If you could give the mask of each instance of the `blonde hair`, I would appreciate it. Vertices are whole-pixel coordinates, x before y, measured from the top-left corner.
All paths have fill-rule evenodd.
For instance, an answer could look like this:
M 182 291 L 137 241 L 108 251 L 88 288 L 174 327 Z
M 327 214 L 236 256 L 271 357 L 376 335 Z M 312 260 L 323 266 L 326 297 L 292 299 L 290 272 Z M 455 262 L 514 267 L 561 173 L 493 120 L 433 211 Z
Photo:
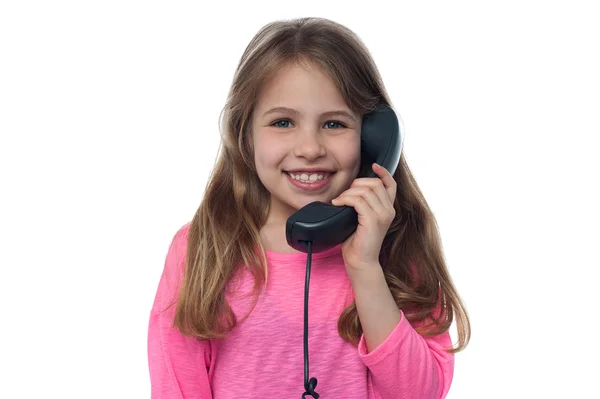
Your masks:
M 265 252 L 261 244 L 259 233 L 266 220 L 269 209 L 269 193 L 259 179 L 255 170 L 250 130 L 252 114 L 262 85 L 288 63 L 313 63 L 327 72 L 352 110 L 363 116 L 379 103 L 391 104 L 374 61 L 360 39 L 349 29 L 328 19 L 318 18 L 303 18 L 272 22 L 261 28 L 244 51 L 235 74 L 221 120 L 222 141 L 218 158 L 207 185 L 203 199 L 189 227 L 184 276 L 177 301 L 174 324 L 183 334 L 203 339 L 222 338 L 235 327 L 237 320 L 225 297 L 227 284 L 241 264 L 249 270 L 254 279 L 254 304 L 268 277 Z M 436 221 L 402 154 L 395 176 L 397 192 L 394 204 L 396 215 L 382 245 L 381 258 L 387 283 L 399 308 L 422 335 L 431 336 L 447 331 L 456 317 L 458 342 L 456 347 L 448 350 L 454 352 L 465 349 L 470 337 L 470 325 L 466 310 L 447 271 Z M 358 343 L 362 330 L 354 301 L 341 314 L 338 321 L 338 332 L 341 337 L 354 345 Z

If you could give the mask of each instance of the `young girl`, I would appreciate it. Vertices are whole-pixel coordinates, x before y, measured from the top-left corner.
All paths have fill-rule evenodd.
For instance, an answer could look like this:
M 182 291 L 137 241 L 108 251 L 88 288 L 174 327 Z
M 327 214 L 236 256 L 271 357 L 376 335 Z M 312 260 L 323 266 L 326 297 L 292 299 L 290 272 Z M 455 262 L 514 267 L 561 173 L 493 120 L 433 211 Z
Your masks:
M 254 37 L 241 58 L 224 111 L 222 148 L 203 200 L 192 221 L 177 231 L 169 248 L 150 318 L 148 349 L 152 399 L 298 398 L 308 395 L 325 399 L 354 398 L 445 398 L 453 378 L 454 354 L 466 346 L 470 335 L 469 319 L 447 271 L 434 218 L 402 155 L 394 176 L 376 164 L 360 164 L 361 117 L 380 103 L 391 104 L 373 60 L 359 38 L 345 27 L 325 19 L 308 18 L 267 24 Z M 287 245 L 285 230 L 287 217 L 313 200 L 354 207 L 358 214 L 359 227 L 343 244 L 312 255 L 309 309 L 309 343 L 310 375 L 318 378 L 318 386 L 303 386 L 303 304 L 306 256 Z M 456 319 L 459 343 L 453 349 L 448 330 Z M 370 167 L 378 177 L 359 177 Z

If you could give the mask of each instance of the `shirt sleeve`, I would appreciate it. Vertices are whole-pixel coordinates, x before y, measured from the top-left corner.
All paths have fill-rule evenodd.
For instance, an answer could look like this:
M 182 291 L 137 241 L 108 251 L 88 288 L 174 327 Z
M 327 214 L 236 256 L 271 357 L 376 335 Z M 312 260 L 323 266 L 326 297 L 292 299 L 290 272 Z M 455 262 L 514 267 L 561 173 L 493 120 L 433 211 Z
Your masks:
M 186 225 L 175 234 L 168 250 L 163 270 L 150 314 L 148 333 L 148 357 L 152 399 L 212 399 L 208 372 L 211 362 L 211 344 L 207 341 L 185 336 L 173 325 L 176 304 L 169 306 L 177 297 L 183 274 L 187 237 Z
M 358 348 L 359 355 L 371 373 L 373 388 L 381 399 L 441 399 L 445 398 L 450 388 L 454 370 L 454 354 L 444 350 L 452 346 L 449 331 L 437 336 L 431 337 L 423 337 L 414 329 L 402 313 L 401 320 L 385 341 L 368 354 L 364 333 L 361 337 Z

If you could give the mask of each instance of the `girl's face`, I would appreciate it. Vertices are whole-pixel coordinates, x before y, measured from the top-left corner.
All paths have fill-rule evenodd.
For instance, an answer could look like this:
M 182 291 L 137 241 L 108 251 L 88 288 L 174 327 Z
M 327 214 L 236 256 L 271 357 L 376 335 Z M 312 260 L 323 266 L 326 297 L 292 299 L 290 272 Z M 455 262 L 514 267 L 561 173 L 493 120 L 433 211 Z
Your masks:
M 312 63 L 310 67 L 297 64 L 290 64 L 284 68 L 269 82 L 262 89 L 252 117 L 252 135 L 257 173 L 260 179 L 271 195 L 271 205 L 270 220 L 283 221 L 297 210 L 313 201 L 329 202 L 349 187 L 358 174 L 360 163 L 361 116 L 351 111 L 332 81 L 323 70 Z

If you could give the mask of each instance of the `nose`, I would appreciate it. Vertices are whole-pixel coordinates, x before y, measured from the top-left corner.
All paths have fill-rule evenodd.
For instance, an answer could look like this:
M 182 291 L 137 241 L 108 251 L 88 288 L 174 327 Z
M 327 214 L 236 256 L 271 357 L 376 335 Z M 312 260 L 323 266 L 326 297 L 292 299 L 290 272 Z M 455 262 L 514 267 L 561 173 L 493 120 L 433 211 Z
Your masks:
M 326 149 L 321 132 L 317 129 L 309 129 L 307 128 L 298 133 L 296 143 L 294 149 L 294 154 L 295 156 L 304 158 L 310 161 L 317 159 L 326 155 Z

